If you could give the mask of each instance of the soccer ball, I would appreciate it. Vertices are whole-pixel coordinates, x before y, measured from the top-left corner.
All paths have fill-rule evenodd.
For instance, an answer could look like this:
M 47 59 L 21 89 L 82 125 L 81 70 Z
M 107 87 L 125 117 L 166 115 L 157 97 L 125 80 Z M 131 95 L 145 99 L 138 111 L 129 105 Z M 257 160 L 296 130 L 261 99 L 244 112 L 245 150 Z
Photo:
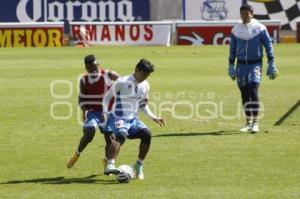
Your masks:
M 120 173 L 116 175 L 116 180 L 122 183 L 126 183 L 128 182 L 135 177 L 135 174 L 133 168 L 131 166 L 123 164 L 124 165 L 119 166 L 118 168 L 120 171 Z

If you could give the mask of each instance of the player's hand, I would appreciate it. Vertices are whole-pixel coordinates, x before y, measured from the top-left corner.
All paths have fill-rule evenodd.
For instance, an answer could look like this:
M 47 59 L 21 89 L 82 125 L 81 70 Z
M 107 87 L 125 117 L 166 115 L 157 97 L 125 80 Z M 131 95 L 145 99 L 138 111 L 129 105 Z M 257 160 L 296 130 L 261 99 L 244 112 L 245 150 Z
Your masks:
M 108 113 L 102 113 L 101 118 L 103 122 L 102 123 L 106 124 L 108 119 Z
M 153 121 L 157 123 L 162 127 L 164 127 L 166 124 L 166 120 L 162 118 L 154 118 Z
M 228 71 L 228 73 L 231 79 L 234 80 L 235 80 L 236 76 L 236 72 L 234 64 L 229 64 Z
M 269 64 L 267 71 L 267 76 L 269 76 L 269 80 L 270 79 L 274 80 L 278 75 L 278 71 L 274 64 Z
M 84 122 L 86 119 L 88 111 L 87 110 L 83 110 L 82 113 L 82 121 Z

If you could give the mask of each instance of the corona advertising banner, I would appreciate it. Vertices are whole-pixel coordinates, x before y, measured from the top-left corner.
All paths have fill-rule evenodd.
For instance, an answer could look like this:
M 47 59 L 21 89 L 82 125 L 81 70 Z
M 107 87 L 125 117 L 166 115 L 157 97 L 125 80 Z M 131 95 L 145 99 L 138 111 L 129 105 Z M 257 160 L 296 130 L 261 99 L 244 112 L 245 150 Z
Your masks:
M 58 22 L 62 21 L 65 22 L 65 31 L 68 32 L 69 30 L 68 22 L 104 22 L 125 21 L 123 22 L 132 21 L 146 21 L 150 20 L 150 11 L 149 0 L 140 0 L 136 1 L 126 0 L 75 0 L 77 1 L 69 0 L 2 0 L 0 8 L 0 22 Z

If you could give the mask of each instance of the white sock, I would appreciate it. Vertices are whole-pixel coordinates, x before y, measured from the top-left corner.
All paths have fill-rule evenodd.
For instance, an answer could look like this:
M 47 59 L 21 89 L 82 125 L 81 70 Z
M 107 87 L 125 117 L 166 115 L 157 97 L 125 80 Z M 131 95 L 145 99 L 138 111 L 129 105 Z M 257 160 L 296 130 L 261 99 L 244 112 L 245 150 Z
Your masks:
M 80 153 L 77 148 L 76 153 L 79 157 L 80 155 Z
M 110 159 L 106 161 L 109 163 L 107 164 L 115 164 L 115 159 Z

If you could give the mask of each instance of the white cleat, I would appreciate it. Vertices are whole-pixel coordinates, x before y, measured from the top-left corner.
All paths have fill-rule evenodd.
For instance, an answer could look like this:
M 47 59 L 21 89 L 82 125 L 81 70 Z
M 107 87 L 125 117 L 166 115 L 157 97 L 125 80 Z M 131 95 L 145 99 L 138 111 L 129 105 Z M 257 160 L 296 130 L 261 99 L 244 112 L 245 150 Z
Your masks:
M 252 126 L 251 133 L 258 133 L 259 131 L 259 126 L 258 122 L 254 122 Z
M 116 168 L 114 164 L 107 164 L 106 169 L 105 167 L 104 174 L 106 175 L 115 174 L 115 175 L 120 173 L 120 170 L 117 168 Z
M 240 132 L 248 132 L 252 131 L 253 127 L 252 129 L 252 123 L 247 123 L 244 127 L 240 129 Z
M 136 174 L 137 179 L 142 180 L 144 179 L 143 168 L 143 166 L 139 164 L 136 163 L 134 166 L 134 167 Z

